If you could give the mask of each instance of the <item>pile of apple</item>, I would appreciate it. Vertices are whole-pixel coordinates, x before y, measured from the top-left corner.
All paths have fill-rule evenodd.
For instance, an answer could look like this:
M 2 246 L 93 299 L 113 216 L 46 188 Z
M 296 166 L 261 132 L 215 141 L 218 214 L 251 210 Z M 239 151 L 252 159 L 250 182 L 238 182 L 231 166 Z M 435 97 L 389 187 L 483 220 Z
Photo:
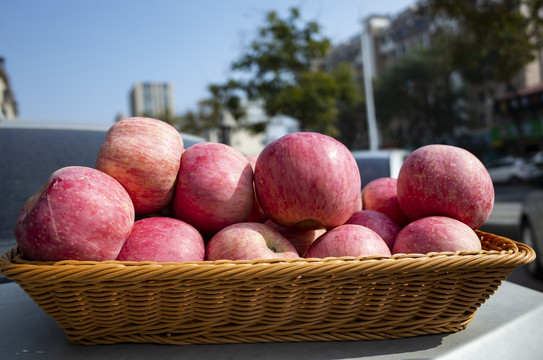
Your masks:
M 171 126 L 159 120 L 147 118 L 128 118 L 109 128 L 98 155 L 95 168 L 76 166 L 62 168 L 52 173 L 45 185 L 22 206 L 15 225 L 16 240 L 25 258 L 40 261 L 76 260 L 108 260 L 174 262 L 227 259 L 288 258 L 314 258 L 373 255 L 389 256 L 396 253 L 423 253 L 449 251 L 478 251 L 482 244 L 474 231 L 488 219 L 494 203 L 494 189 L 487 170 L 475 156 L 464 149 L 445 145 L 428 145 L 413 151 L 405 161 L 397 178 L 380 178 L 369 183 L 361 192 L 360 172 L 350 151 L 335 139 L 318 133 L 302 132 L 285 135 L 266 146 L 258 157 L 247 157 L 230 146 L 208 142 L 199 143 L 185 149 L 180 134 Z

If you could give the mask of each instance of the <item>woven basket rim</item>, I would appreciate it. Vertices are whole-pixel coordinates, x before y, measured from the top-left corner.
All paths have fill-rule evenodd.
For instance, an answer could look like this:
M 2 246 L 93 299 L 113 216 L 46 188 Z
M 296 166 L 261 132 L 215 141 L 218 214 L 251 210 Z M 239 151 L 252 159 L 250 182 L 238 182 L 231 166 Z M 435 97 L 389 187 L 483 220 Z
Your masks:
M 501 236 L 476 230 L 484 246 L 491 249 L 478 251 L 436 252 L 425 254 L 397 254 L 389 256 L 331 257 L 322 259 L 312 258 L 237 260 L 197 261 L 183 262 L 156 262 L 148 261 L 140 262 L 111 260 L 107 261 L 81 261 L 73 260 L 51 261 L 33 261 L 25 260 L 17 246 L 4 254 L 0 259 L 0 269 L 9 279 L 10 271 L 20 272 L 23 267 L 27 271 L 33 271 L 39 269 L 51 271 L 67 271 L 73 269 L 92 271 L 133 272 L 145 272 L 149 271 L 162 274 L 173 273 L 189 273 L 197 276 L 198 272 L 209 273 L 210 269 L 216 269 L 213 274 L 218 277 L 235 276 L 239 273 L 246 275 L 247 271 L 258 271 L 258 268 L 265 268 L 267 273 L 273 269 L 280 270 L 281 273 L 299 268 L 312 269 L 326 267 L 344 270 L 369 271 L 373 273 L 385 273 L 403 271 L 412 271 L 419 267 L 426 269 L 449 271 L 456 271 L 466 268 L 484 268 L 490 263 L 495 266 L 515 267 L 529 263 L 535 259 L 535 253 L 533 249 L 526 245 Z

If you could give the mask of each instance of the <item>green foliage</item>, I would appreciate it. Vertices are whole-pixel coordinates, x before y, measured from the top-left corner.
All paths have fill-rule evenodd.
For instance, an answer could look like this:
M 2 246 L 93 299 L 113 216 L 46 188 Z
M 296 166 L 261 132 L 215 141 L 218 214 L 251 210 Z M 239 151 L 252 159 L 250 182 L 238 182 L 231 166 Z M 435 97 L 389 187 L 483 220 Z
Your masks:
M 461 98 L 461 90 L 452 82 L 454 70 L 449 60 L 450 53 L 447 41 L 445 37 L 435 42 L 435 46 L 430 49 L 419 48 L 413 51 L 378 78 L 375 84 L 375 93 L 376 111 L 379 115 L 380 125 L 384 146 L 395 146 L 416 147 L 433 142 L 440 142 L 453 138 L 453 129 L 461 121 L 459 112 L 455 107 Z
M 260 99 L 264 101 L 266 113 L 270 116 L 281 114 L 295 118 L 299 121 L 301 129 L 305 131 L 315 131 L 334 136 L 339 136 L 337 125 L 339 110 L 339 103 L 352 104 L 361 97 L 355 84 L 352 69 L 344 66 L 329 74 L 316 68 L 317 61 L 325 56 L 330 48 L 330 41 L 321 35 L 319 25 L 314 22 L 302 23 L 298 9 L 292 8 L 287 19 L 280 18 L 276 12 L 268 12 L 264 26 L 258 30 L 258 36 L 253 40 L 245 53 L 231 65 L 235 73 L 246 73 L 237 81 L 230 81 L 235 89 L 242 90 L 249 99 Z M 263 129 L 261 124 L 256 129 Z
M 277 90 L 280 85 L 289 84 L 296 80 L 297 75 L 308 70 L 316 59 L 322 58 L 330 48 L 330 43 L 328 39 L 320 35 L 320 26 L 314 22 L 309 22 L 305 24 L 300 24 L 301 20 L 298 8 L 291 8 L 288 19 L 280 19 L 275 11 L 267 13 L 265 25 L 258 30 L 258 37 L 254 39 L 247 50 L 238 61 L 234 62 L 232 66 L 233 70 L 254 71 L 254 77 L 245 83 L 245 88 L 253 95 L 258 96 L 258 93 Z
M 338 111 L 338 118 L 336 123 L 339 133 L 338 139 L 349 148 L 354 149 L 367 148 L 369 144 L 367 133 L 366 111 L 365 102 L 360 85 L 354 80 L 357 78 L 354 70 L 350 64 L 343 63 L 331 72 L 337 82 L 337 89 L 336 104 Z
M 153 114 L 147 113 L 145 112 L 137 116 L 147 117 L 156 119 L 161 120 L 177 128 L 179 128 L 182 122 L 182 118 L 181 117 L 174 114 L 170 109 L 166 109 L 165 111 L 159 114 Z
M 184 132 L 200 136 L 204 135 L 205 127 L 202 123 L 202 117 L 196 112 L 190 110 L 181 116 L 181 122 L 180 130 Z
M 206 131 L 219 127 L 221 118 L 223 111 L 228 111 L 237 119 L 243 116 L 245 112 L 241 105 L 241 98 L 239 92 L 238 85 L 235 81 L 231 80 L 222 85 L 212 84 L 208 86 L 210 97 L 199 102 L 197 110 L 195 111 L 190 110 L 181 116 L 179 123 L 182 131 L 201 136 L 204 136 Z
M 222 85 L 213 84 L 208 87 L 209 90 L 212 95 L 212 99 L 211 103 L 216 114 L 220 110 L 228 110 L 236 119 L 241 117 L 241 116 L 245 115 L 245 111 L 241 106 L 241 96 L 238 91 L 239 85 L 235 80 L 229 80 L 226 84 Z
M 454 40 L 451 44 L 453 50 L 451 59 L 454 65 L 461 70 L 465 78 L 475 83 L 482 83 L 486 81 L 493 81 L 507 83 L 527 64 L 534 59 L 535 52 L 541 48 L 541 18 L 539 13 L 543 5 L 543 1 L 539 0 L 467 0 L 463 1 L 447 0 L 431 0 L 430 5 L 434 13 L 444 15 L 456 21 L 459 31 L 454 35 Z M 522 6 L 526 11 L 520 11 Z
M 513 77 L 535 58 L 535 54 L 541 50 L 543 38 L 541 13 L 543 9 L 543 0 L 476 0 L 463 1 L 443 0 L 430 0 L 430 6 L 436 14 L 443 14 L 455 20 L 460 30 L 454 37 L 452 63 L 462 71 L 465 79 L 476 84 L 484 84 L 490 82 L 504 83 L 513 94 L 517 94 L 517 90 L 513 83 Z M 513 111 L 512 116 L 518 133 L 517 154 L 522 155 L 524 151 L 524 131 L 521 117 L 518 111 Z

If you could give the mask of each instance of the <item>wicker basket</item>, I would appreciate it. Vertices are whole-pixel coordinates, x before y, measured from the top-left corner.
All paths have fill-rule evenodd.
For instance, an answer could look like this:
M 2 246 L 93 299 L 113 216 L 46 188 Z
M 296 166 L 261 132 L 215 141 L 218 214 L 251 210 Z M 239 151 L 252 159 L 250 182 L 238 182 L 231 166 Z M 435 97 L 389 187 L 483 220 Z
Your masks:
M 71 261 L 43 262 L 24 261 L 16 247 L 0 258 L 0 269 L 8 278 L 13 280 L 50 316 L 59 324 L 71 342 L 86 345 L 127 342 L 175 344 L 363 340 L 398 338 L 457 331 L 465 328 L 478 308 L 495 292 L 505 278 L 517 267 L 535 260 L 535 252 L 526 245 L 492 234 L 479 232 L 484 250 L 476 253 L 436 253 L 424 255 L 398 255 L 383 257 L 239 261 L 192 262 L 183 263 L 121 262 L 114 261 L 96 262 Z

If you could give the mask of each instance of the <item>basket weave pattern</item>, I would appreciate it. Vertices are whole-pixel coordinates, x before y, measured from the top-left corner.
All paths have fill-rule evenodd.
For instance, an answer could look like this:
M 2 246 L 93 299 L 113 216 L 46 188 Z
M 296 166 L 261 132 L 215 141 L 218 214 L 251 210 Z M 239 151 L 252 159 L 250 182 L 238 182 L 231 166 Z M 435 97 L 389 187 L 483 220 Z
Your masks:
M 483 246 L 482 252 L 435 253 L 424 255 L 398 255 L 383 257 L 233 261 L 170 263 L 105 261 L 101 262 L 68 261 L 50 262 L 34 262 L 24 260 L 16 247 L 0 258 L 0 270 L 19 285 L 64 331 L 71 342 L 88 345 L 127 342 L 172 344 L 365 340 L 399 338 L 457 331 L 465 328 L 478 308 L 497 290 L 503 280 L 517 267 L 535 260 L 535 252 L 526 245 L 493 234 L 478 232 Z

